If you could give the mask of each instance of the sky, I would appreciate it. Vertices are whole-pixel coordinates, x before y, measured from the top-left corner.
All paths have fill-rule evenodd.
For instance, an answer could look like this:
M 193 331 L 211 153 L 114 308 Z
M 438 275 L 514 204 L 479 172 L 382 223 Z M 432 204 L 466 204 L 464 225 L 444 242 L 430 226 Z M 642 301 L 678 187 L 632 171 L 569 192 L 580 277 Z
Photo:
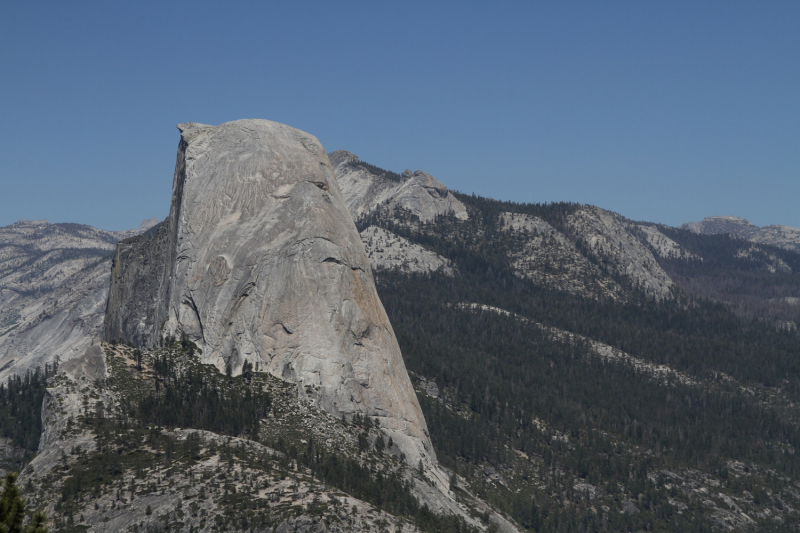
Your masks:
M 216 124 L 243 118 L 262 118 L 285 123 L 315 135 L 327 150 L 347 149 L 369 163 L 394 171 L 423 169 L 457 191 L 522 202 L 570 201 L 597 205 L 633 219 L 676 225 L 714 215 L 740 215 L 758 225 L 781 224 L 800 227 L 800 1 L 669 1 L 383 2 L 365 2 L 0 2 L 0 227 L 24 218 L 81 223 L 113 231 L 135 227 L 144 219 L 168 214 L 180 122 Z

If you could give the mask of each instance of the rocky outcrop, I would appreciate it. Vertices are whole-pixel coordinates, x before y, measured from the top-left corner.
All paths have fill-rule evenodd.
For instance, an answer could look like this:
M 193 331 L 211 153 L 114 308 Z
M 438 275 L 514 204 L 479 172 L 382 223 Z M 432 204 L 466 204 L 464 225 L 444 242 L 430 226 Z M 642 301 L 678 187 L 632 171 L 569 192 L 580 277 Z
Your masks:
M 679 229 L 684 229 L 695 233 L 708 234 L 735 233 L 748 233 L 757 229 L 757 226 L 753 225 L 749 220 L 742 218 L 730 216 L 714 216 L 712 217 L 706 217 L 702 222 L 691 222 L 681 225 Z
M 452 213 L 459 219 L 464 220 L 468 218 L 466 207 L 450 193 L 447 187 L 434 177 L 422 171 L 404 171 L 402 175 L 381 172 L 375 167 L 362 163 L 356 155 L 340 149 L 329 154 L 336 178 L 348 209 L 355 220 L 374 211 L 379 205 L 386 204 L 391 208 L 400 207 L 419 217 L 422 222 L 432 221 L 436 216 Z
M 779 273 L 791 273 L 792 269 L 785 261 L 774 254 L 770 253 L 755 245 L 749 245 L 741 248 L 736 252 L 735 257 L 739 259 L 743 259 L 760 265 L 763 269 L 772 274 Z
M 567 225 L 572 233 L 586 245 L 591 252 L 613 272 L 628 277 L 633 284 L 652 296 L 660 299 L 670 297 L 672 293 L 673 282 L 659 265 L 649 250 L 634 236 L 628 231 L 618 215 L 594 206 L 585 206 L 567 217 Z
M 684 224 L 679 228 L 702 234 L 732 234 L 759 244 L 766 244 L 783 248 L 791 251 L 800 252 L 800 229 L 783 225 L 774 225 L 759 227 L 753 224 L 748 219 L 730 216 L 715 216 L 706 218 L 699 222 L 692 222 Z
M 169 219 L 149 238 L 121 243 L 115 257 L 106 321 L 106 339 L 121 339 L 151 348 L 167 337 L 186 336 L 200 347 L 202 361 L 238 374 L 245 362 L 297 384 L 299 390 L 335 416 L 361 414 L 377 419 L 383 432 L 397 445 L 411 465 L 436 463 L 421 410 L 412 388 L 391 326 L 376 292 L 368 259 L 324 149 L 314 137 L 285 125 L 262 120 L 240 120 L 215 127 L 192 123 L 182 124 Z
M 371 226 L 361 232 L 361 238 L 373 270 L 377 270 L 397 268 L 405 272 L 414 272 L 425 273 L 434 272 L 440 269 L 447 275 L 453 275 L 453 270 L 448 260 L 410 241 L 383 228 Z
M 518 244 L 510 248 L 509 252 L 512 266 L 518 276 L 527 278 L 541 285 L 569 293 L 597 298 L 606 297 L 616 298 L 621 290 L 616 282 L 585 257 L 572 241 L 541 218 L 525 214 L 507 212 L 500 214 L 498 227 L 502 231 L 508 232 L 515 236 Z
M 143 232 L 148 230 L 155 226 L 159 223 L 159 221 L 157 217 L 153 217 L 150 219 L 144 220 L 141 224 L 139 230 Z
M 74 522 L 77 529 L 89 531 L 135 531 L 162 530 L 169 521 L 171 530 L 207 532 L 216 531 L 227 521 L 229 531 L 307 531 L 342 532 L 351 531 L 419 531 L 407 521 L 322 483 L 302 466 L 277 472 L 283 454 L 255 441 L 196 429 L 162 428 L 153 432 L 118 430 L 126 448 L 114 447 L 111 477 L 86 475 L 86 465 L 109 464 L 101 446 L 107 440 L 96 429 L 113 423 L 151 384 L 153 355 L 144 353 L 143 372 L 136 371 L 131 348 L 107 345 L 93 345 L 81 355 L 62 365 L 58 375 L 50 381 L 42 411 L 43 429 L 38 456 L 21 472 L 20 485 L 32 487 L 25 495 L 30 508 L 44 510 L 51 520 L 51 530 L 63 530 L 65 521 Z M 292 387 L 273 378 L 266 381 L 282 416 L 271 416 L 262 428 L 264 435 L 285 429 L 284 437 L 306 428 L 290 427 L 285 418 L 319 428 L 322 435 L 342 437 L 346 426 L 341 420 L 308 408 L 302 398 L 283 399 L 283 390 Z M 376 458 L 397 467 L 388 457 L 375 454 Z M 223 497 L 223 490 L 234 491 L 236 498 Z M 193 442 L 191 454 L 180 453 Z M 7 443 L 0 440 L 0 453 Z M 70 485 L 77 478 L 84 482 Z

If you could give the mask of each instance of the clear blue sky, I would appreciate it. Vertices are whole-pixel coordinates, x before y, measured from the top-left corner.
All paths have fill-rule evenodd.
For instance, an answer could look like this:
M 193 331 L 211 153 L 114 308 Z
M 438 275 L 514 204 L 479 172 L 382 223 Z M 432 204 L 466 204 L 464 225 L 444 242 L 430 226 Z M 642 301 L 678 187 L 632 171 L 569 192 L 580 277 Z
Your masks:
M 716 214 L 741 215 L 760 225 L 781 223 L 800 227 L 800 1 L 461 2 L 13 2 L 0 2 L 0 225 L 33 218 L 84 223 L 110 230 L 137 226 L 142 219 L 167 214 L 178 139 L 176 123 L 192 121 L 214 124 L 242 118 L 267 118 L 316 134 L 327 150 L 348 149 L 364 160 L 392 170 L 424 169 L 455 189 L 501 199 L 534 202 L 564 200 L 595 204 L 632 218 L 674 225 Z

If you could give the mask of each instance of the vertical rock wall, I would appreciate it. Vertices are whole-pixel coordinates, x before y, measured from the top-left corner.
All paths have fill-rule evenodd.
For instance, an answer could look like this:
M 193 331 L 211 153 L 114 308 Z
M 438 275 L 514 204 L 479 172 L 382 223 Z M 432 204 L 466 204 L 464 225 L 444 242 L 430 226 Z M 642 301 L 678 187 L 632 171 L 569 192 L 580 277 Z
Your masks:
M 106 309 L 104 337 L 106 341 L 121 339 L 140 347 L 150 347 L 158 344 L 158 337 L 163 321 L 163 305 L 159 305 L 159 297 L 165 281 L 165 267 L 164 262 L 168 243 L 169 225 L 165 222 L 146 234 L 119 242 L 112 263 L 112 273 Z M 162 310 L 160 321 L 156 310 Z

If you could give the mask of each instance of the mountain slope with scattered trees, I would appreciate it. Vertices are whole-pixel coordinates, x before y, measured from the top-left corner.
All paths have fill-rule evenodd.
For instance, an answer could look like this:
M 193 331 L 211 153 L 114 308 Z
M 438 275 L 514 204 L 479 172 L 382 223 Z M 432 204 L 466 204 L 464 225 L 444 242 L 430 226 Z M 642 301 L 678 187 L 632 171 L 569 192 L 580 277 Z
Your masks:
M 440 461 L 458 474 L 455 483 L 463 483 L 532 531 L 640 530 L 689 531 L 724 529 L 794 530 L 800 523 L 800 466 L 795 451 L 800 443 L 800 418 L 794 406 L 800 398 L 800 337 L 797 330 L 739 312 L 719 292 L 696 291 L 685 281 L 693 276 L 734 277 L 745 286 L 757 274 L 762 284 L 759 299 L 768 291 L 787 296 L 800 277 L 793 272 L 799 254 L 777 249 L 767 250 L 793 269 L 776 274 L 740 254 L 742 242 L 726 236 L 708 236 L 658 228 L 701 260 L 665 259 L 653 254 L 678 285 L 673 299 L 655 299 L 642 291 L 630 279 L 608 267 L 568 227 L 569 216 L 581 208 L 576 204 L 518 204 L 459 194 L 470 213 L 467 221 L 444 215 L 427 224 L 401 209 L 380 208 L 359 220 L 358 227 L 379 226 L 449 260 L 456 275 L 411 273 L 400 268 L 376 272 L 377 286 L 400 343 L 409 372 L 416 377 L 417 389 Z M 502 230 L 503 212 L 536 216 L 573 241 L 577 250 L 622 288 L 622 298 L 564 291 L 518 273 L 512 262 L 528 235 Z M 622 361 L 600 358 L 581 337 L 603 342 L 652 365 L 665 365 L 689 380 L 655 377 Z M 571 337 L 548 335 L 553 329 L 575 334 Z

